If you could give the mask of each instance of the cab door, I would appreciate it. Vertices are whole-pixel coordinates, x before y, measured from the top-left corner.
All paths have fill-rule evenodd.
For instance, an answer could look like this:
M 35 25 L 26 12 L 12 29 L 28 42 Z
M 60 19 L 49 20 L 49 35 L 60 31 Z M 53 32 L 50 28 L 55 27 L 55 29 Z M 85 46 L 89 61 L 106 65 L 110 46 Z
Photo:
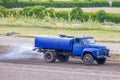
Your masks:
M 82 53 L 84 48 L 84 44 L 83 44 L 82 40 L 78 39 L 75 39 L 74 42 L 73 49 L 73 53 L 72 51 L 73 55 L 75 55 L 80 56 Z

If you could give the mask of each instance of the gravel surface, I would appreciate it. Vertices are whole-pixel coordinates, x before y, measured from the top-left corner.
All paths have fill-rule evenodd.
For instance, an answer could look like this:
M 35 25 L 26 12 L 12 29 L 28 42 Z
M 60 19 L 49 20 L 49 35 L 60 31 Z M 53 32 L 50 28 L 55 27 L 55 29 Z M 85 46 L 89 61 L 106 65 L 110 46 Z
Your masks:
M 73 60 L 66 63 L 57 63 L 59 62 L 53 63 L 45 63 L 44 61 L 40 60 L 31 59 L 29 60 L 20 60 L 16 61 L 12 60 L 6 61 L 0 61 L 0 80 L 120 80 L 120 64 L 110 63 L 108 63 L 104 65 L 99 65 L 95 64 L 91 66 L 82 65 L 84 64 L 80 61 L 75 61 Z

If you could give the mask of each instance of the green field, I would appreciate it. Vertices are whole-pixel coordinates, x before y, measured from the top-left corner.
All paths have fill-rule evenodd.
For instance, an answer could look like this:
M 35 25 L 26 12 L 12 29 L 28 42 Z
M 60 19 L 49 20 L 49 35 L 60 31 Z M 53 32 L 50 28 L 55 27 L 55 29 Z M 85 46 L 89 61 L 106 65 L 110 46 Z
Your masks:
M 21 34 L 19 35 L 34 35 L 32 36 L 43 34 L 55 35 L 62 34 L 77 36 L 83 35 L 87 36 L 86 35 L 94 36 L 97 40 L 120 40 L 120 27 L 119 29 L 120 24 L 107 23 L 105 24 L 109 24 L 109 26 L 107 27 L 105 27 L 101 24 L 96 21 L 89 20 L 88 22 L 81 22 L 77 21 L 73 22 L 68 22 L 64 20 L 54 20 L 52 19 L 47 22 L 45 22 L 45 19 L 39 19 L 20 17 L 22 18 L 14 18 L 16 19 L 9 17 L 11 18 L 6 18 L 2 17 L 4 18 L 0 18 L 0 34 L 5 34 L 9 32 L 16 32 Z M 118 26 L 118 28 L 110 28 L 110 24 L 113 25 Z
M 9 14 L 8 13 L 7 17 L 1 16 L 0 21 L 0 34 L 5 34 L 9 32 L 16 32 L 20 34 L 21 35 L 33 35 L 33 36 L 42 34 L 53 35 L 57 35 L 62 34 L 74 36 L 93 36 L 98 40 L 120 40 L 120 23 L 106 22 L 100 23 L 96 21 L 89 21 L 89 18 L 85 23 L 83 20 L 83 22 L 76 20 L 68 21 L 65 19 L 61 17 L 62 18 L 56 18 L 58 17 L 53 18 L 48 15 L 44 16 L 43 20 L 42 18 L 35 18 L 37 17 L 33 15 L 31 16 L 27 16 L 26 14 L 24 15 L 20 15 L 18 12 L 18 14 L 14 16 Z M 107 11 L 105 12 L 120 13 L 120 9 L 118 8 L 108 8 L 102 7 L 104 8 L 98 7 L 100 8 L 96 7 L 98 8 L 82 8 L 84 12 L 92 12 L 96 11 L 101 10 L 101 9 Z M 63 10 L 68 11 L 66 10 L 71 10 L 71 8 L 54 8 L 56 12 L 58 9 L 58 11 Z M 20 1 L 33 1 L 37 2 L 44 1 L 50 1 L 48 0 L 17 0 Z M 74 1 L 72 0 L 52 0 L 55 1 Z M 110 27 L 111 25 L 115 26 L 119 26 L 116 28 Z M 18 9 L 22 10 L 22 8 L 16 8 L 16 10 L 20 10 Z M 108 27 L 105 27 L 106 23 Z M 112 0 L 115 1 L 120 1 L 118 0 Z M 81 1 L 85 1 L 83 0 L 78 0 Z M 99 0 L 100 1 L 105 1 L 103 0 Z M 98 0 L 94 0 L 94 1 L 98 1 Z M 117 19 L 118 21 L 118 16 Z M 18 11 L 14 11 L 16 12 Z M 102 25 L 103 24 L 105 25 Z
M 58 29 L 54 28 L 48 28 L 34 27 L 27 27 L 23 26 L 23 27 L 18 26 L 16 27 L 6 26 L 2 26 L 0 29 L 0 34 L 4 34 L 2 33 L 6 34 L 8 32 L 17 32 L 23 35 L 33 35 L 33 36 L 42 34 L 55 35 L 61 34 L 72 35 L 78 36 L 83 35 L 85 36 L 86 35 L 94 36 L 97 40 L 120 40 L 120 36 L 119 38 L 120 34 L 120 32 L 113 32 L 109 31 L 95 30 L 74 30 L 66 29 L 62 29 L 56 28 Z

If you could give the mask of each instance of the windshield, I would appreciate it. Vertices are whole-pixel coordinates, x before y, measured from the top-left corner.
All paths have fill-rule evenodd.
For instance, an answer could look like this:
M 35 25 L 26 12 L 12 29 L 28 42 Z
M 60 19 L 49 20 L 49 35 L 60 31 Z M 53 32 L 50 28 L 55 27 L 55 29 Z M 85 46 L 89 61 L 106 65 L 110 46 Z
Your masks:
M 95 40 L 92 38 L 85 38 L 87 39 L 83 39 L 83 43 L 86 44 L 95 44 Z

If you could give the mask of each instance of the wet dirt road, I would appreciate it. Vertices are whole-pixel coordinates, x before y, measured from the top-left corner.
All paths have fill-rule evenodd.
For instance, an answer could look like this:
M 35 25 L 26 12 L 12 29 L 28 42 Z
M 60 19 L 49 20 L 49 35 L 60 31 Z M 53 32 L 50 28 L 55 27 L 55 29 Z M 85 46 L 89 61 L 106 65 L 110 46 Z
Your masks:
M 98 65 L 96 64 L 89 66 L 84 65 L 81 61 L 79 61 L 71 60 L 66 63 L 62 63 L 58 62 L 54 63 L 46 63 L 42 60 L 30 59 L 26 60 L 28 59 L 24 60 L 7 60 L 9 61 L 5 60 L 0 61 L 0 80 L 120 80 L 120 64 L 116 63 L 110 63 L 108 62 L 104 65 Z

